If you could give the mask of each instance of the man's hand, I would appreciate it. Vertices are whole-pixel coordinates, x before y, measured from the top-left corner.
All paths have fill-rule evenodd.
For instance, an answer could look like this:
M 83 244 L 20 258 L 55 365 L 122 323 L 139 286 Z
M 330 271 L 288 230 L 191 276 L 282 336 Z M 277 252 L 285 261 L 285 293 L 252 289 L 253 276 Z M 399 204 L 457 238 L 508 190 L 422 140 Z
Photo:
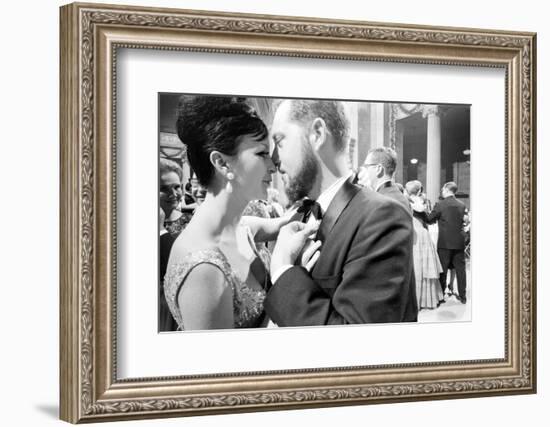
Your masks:
M 305 268 L 310 273 L 317 261 L 320 255 L 321 241 L 317 240 L 316 241 L 308 239 L 303 248 L 300 258 L 300 265 Z
M 320 223 L 316 221 L 311 223 L 306 224 L 299 222 L 292 222 L 281 228 L 271 258 L 271 270 L 272 274 L 284 265 L 294 265 L 305 244 L 310 238 L 314 236 L 317 231 Z M 311 261 L 312 253 L 307 261 Z

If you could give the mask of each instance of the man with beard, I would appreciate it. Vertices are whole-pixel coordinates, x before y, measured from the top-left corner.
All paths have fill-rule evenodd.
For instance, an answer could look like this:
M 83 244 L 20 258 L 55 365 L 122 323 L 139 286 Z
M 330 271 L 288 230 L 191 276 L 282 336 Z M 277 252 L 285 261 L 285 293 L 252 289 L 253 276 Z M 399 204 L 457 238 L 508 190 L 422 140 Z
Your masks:
M 287 194 L 291 203 L 303 198 L 317 202 L 322 218 L 315 238 L 322 242 L 321 253 L 311 272 L 300 266 L 294 265 L 315 227 L 297 222 L 291 223 L 281 229 L 272 255 L 271 270 L 273 285 L 266 296 L 265 309 L 270 318 L 279 326 L 296 326 L 338 324 L 351 324 L 417 321 L 416 290 L 411 286 L 413 233 L 410 214 L 393 200 L 353 184 L 347 160 L 348 153 L 349 125 L 341 102 L 318 100 L 285 100 L 278 107 L 275 113 L 271 134 L 274 144 L 273 160 L 285 180 Z

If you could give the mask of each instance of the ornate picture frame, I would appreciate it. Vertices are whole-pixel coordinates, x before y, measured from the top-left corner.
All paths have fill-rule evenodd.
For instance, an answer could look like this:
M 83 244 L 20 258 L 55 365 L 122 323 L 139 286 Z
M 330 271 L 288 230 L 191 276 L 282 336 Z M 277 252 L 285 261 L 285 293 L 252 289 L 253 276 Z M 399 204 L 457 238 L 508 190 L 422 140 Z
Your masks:
M 299 408 L 528 393 L 536 393 L 536 99 L 536 34 L 528 33 L 285 17 L 74 3 L 61 8 L 60 142 L 61 146 L 60 253 L 60 349 L 61 419 L 72 423 Z M 116 288 L 117 267 L 116 200 L 117 193 L 116 110 L 116 64 L 118 48 L 275 56 L 416 64 L 493 67 L 505 70 L 505 174 L 503 178 L 505 190 L 505 246 L 500 252 L 505 260 L 504 358 L 463 361 L 302 369 L 268 372 L 222 373 L 197 376 L 117 379 Z

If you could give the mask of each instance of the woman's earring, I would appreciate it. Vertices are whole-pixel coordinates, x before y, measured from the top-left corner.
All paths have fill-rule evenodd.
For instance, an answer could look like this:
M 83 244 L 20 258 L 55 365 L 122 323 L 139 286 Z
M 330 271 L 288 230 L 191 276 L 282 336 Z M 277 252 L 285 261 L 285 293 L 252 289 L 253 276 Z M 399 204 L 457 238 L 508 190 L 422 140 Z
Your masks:
M 226 177 L 227 181 L 226 186 L 226 190 L 230 195 L 233 191 L 233 186 L 231 181 L 234 179 L 234 174 L 231 172 L 227 172 Z

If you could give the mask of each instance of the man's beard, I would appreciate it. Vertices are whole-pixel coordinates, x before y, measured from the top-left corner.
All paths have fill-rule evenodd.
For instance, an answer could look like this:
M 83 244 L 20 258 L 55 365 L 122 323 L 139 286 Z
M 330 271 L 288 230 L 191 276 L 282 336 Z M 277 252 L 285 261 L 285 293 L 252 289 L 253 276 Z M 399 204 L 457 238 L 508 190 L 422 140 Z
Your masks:
M 311 147 L 308 143 L 303 143 L 303 163 L 294 177 L 287 176 L 288 180 L 287 184 L 285 186 L 285 192 L 291 204 L 305 197 L 310 193 L 314 186 L 319 173 L 319 165 Z

